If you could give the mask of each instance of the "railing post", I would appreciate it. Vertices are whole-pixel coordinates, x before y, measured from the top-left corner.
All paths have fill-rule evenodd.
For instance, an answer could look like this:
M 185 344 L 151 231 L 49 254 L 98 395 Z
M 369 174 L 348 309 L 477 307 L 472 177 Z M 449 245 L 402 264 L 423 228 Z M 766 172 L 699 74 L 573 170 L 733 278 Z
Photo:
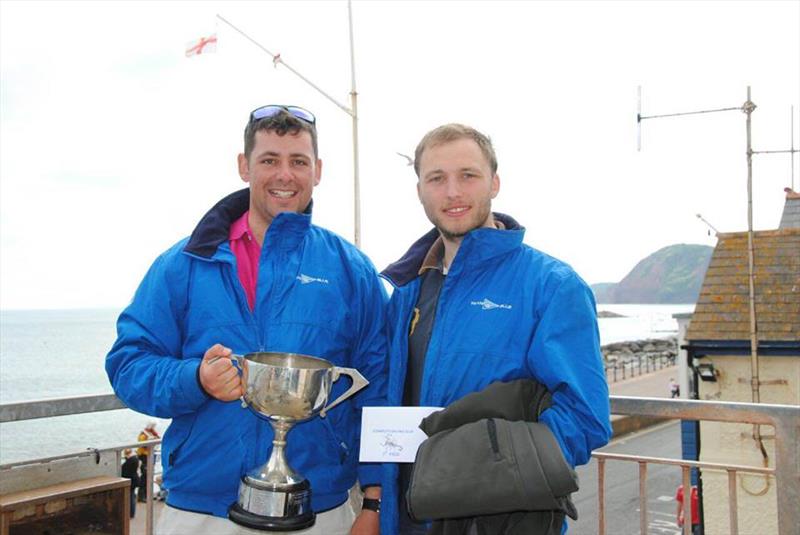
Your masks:
M 598 463 L 598 496 L 599 530 L 599 535 L 605 535 L 606 530 L 605 513 L 605 490 L 604 486 L 605 472 L 605 459 L 599 458 L 601 459 L 597 459 Z
M 737 503 L 736 470 L 728 470 L 729 496 L 729 513 L 730 531 L 731 535 L 738 535 L 738 518 Z
M 795 418 L 790 421 L 786 419 L 773 418 L 775 434 L 775 467 L 776 473 L 781 475 L 777 480 L 776 490 L 777 496 L 778 524 L 780 535 L 788 534 L 800 535 L 800 509 L 797 505 L 800 501 L 800 418 Z
M 146 478 L 146 535 L 153 535 L 154 517 L 153 488 L 155 467 L 154 450 L 153 445 L 147 445 L 147 462 L 148 462 Z
M 684 518 L 684 524 L 682 530 L 684 535 L 692 535 L 692 519 L 691 496 L 691 487 L 690 468 L 687 466 L 682 466 L 683 501 L 682 505 Z
M 640 517 L 640 531 L 641 535 L 647 535 L 647 492 L 646 487 L 647 462 L 639 462 L 639 495 Z

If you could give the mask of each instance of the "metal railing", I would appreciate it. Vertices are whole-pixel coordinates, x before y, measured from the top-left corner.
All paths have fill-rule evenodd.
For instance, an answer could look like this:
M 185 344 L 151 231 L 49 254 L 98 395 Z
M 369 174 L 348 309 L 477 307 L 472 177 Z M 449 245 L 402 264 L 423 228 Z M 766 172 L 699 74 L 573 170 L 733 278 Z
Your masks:
M 0 405 L 0 423 L 68 415 L 123 409 L 127 408 L 122 401 L 113 394 L 99 394 L 35 400 L 4 404 Z
M 616 454 L 596 452 L 592 455 L 598 460 L 599 534 L 606 534 L 604 483 L 606 462 L 610 460 L 639 463 L 640 531 L 645 535 L 647 522 L 646 483 L 647 465 L 652 463 L 678 465 L 682 467 L 684 489 L 690 489 L 689 472 L 691 468 L 698 468 L 727 471 L 729 480 L 729 515 L 732 535 L 738 534 L 738 512 L 735 479 L 738 472 L 766 474 L 776 480 L 779 535 L 800 535 L 800 465 L 800 407 L 795 406 L 616 396 L 610 396 L 612 414 L 661 418 L 769 425 L 775 429 L 775 468 L 766 468 Z M 87 413 L 125 408 L 113 394 L 97 396 L 85 396 L 0 405 L 0 423 L 72 414 Z M 0 465 L 0 476 L 33 465 L 96 455 L 98 465 L 102 452 L 115 452 L 117 475 L 121 460 L 119 452 L 128 447 L 146 446 L 152 460 L 153 449 L 161 440 L 152 440 L 147 442 L 127 444 L 110 448 Z M 148 480 L 146 534 L 151 535 L 153 528 L 153 469 L 147 471 Z M 684 535 L 689 533 L 691 522 L 685 522 Z
M 729 492 L 729 517 L 731 529 L 731 535 L 738 535 L 738 510 L 737 491 L 735 481 L 738 472 L 762 474 L 770 476 L 775 474 L 775 468 L 763 468 L 715 463 L 690 461 L 620 454 L 611 454 L 603 452 L 594 452 L 593 456 L 598 462 L 598 471 L 599 527 L 598 532 L 602 535 L 606 534 L 604 502 L 605 465 L 607 460 L 615 460 L 639 463 L 639 497 L 640 519 L 640 533 L 646 534 L 648 522 L 647 503 L 647 464 L 677 465 L 682 467 L 682 481 L 683 489 L 691 489 L 690 472 L 692 468 L 699 468 L 724 471 L 728 472 Z M 692 521 L 686 521 L 683 527 L 684 535 L 691 535 Z M 685 502 L 688 493 L 684 493 Z
M 676 357 L 657 354 L 651 355 L 637 355 L 626 360 L 619 359 L 612 364 L 605 364 L 604 367 L 606 379 L 608 383 L 613 383 L 660 370 L 668 367 L 672 367 L 676 365 Z
M 0 423 L 4 423 L 61 416 L 99 412 L 112 410 L 127 409 L 126 405 L 113 394 L 102 394 L 37 400 L 4 404 L 0 404 Z M 154 482 L 156 470 L 155 455 L 155 448 L 162 443 L 160 438 L 146 441 L 128 443 L 100 449 L 90 448 L 84 451 L 10 463 L 0 465 L 0 475 L 6 477 L 12 471 L 62 461 L 78 461 L 88 458 L 94 458 L 99 466 L 102 454 L 110 453 L 114 455 L 115 475 L 121 476 L 122 453 L 125 449 L 146 448 L 149 463 L 146 475 L 145 534 L 152 535 L 154 523 Z M 77 474 L 75 479 L 83 478 Z M 76 467 L 81 465 L 75 462 Z
M 775 478 L 777 498 L 778 526 L 778 535 L 800 535 L 800 427 L 800 407 L 796 406 L 673 399 L 611 396 L 611 410 L 612 414 L 675 419 L 768 425 L 773 427 L 775 432 L 775 468 L 768 468 L 672 459 L 666 459 L 598 452 L 592 453 L 598 462 L 598 499 L 599 503 L 598 534 L 606 535 L 604 483 L 606 460 L 617 460 L 639 463 L 640 533 L 645 535 L 647 525 L 646 483 L 647 465 L 651 463 L 678 465 L 682 467 L 683 489 L 690 489 L 690 469 L 697 468 L 726 471 L 728 475 L 730 534 L 738 535 L 738 504 L 735 481 L 738 472 L 764 474 Z M 685 535 L 691 534 L 691 521 L 685 521 L 683 529 Z M 690 503 L 690 493 L 686 490 L 684 496 L 684 503 Z

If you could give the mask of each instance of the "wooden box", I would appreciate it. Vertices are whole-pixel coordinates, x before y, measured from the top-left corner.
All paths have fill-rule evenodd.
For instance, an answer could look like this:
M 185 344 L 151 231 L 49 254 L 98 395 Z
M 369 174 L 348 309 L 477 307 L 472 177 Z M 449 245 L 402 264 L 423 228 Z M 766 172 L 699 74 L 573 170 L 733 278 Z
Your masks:
M 0 496 L 0 535 L 129 535 L 130 495 L 130 479 L 107 476 L 99 476 Z

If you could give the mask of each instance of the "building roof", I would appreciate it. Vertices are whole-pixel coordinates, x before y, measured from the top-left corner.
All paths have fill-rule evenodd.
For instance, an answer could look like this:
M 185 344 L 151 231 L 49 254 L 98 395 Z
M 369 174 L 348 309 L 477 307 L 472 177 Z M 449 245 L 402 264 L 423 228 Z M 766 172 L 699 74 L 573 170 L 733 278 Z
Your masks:
M 800 341 L 800 226 L 792 228 L 787 227 L 776 230 L 754 232 L 755 306 L 759 341 Z M 713 253 L 686 336 L 686 340 L 750 340 L 748 261 L 748 241 L 746 232 L 718 234 L 718 243 Z

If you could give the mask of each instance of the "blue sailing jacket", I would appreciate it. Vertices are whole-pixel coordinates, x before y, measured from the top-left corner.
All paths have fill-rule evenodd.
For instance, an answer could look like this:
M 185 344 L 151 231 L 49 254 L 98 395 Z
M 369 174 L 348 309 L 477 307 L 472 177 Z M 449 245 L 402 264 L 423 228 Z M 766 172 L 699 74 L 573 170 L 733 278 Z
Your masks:
M 386 367 L 384 334 L 386 293 L 374 267 L 362 253 L 337 235 L 311 224 L 310 214 L 280 213 L 269 226 L 262 249 L 254 311 L 249 308 L 228 241 L 229 225 L 248 208 L 249 192 L 246 188 L 223 199 L 205 215 L 191 237 L 170 248 L 155 261 L 117 323 L 118 337 L 106 360 L 106 370 L 116 393 L 132 410 L 172 420 L 162 443 L 163 476 L 168 505 L 224 517 L 237 496 L 240 478 L 249 470 L 264 464 L 272 450 L 272 426 L 241 407 L 240 401 L 221 402 L 206 395 L 198 382 L 198 368 L 205 350 L 218 342 L 240 354 L 257 351 L 295 352 L 324 358 L 339 366 L 357 368 L 371 384 L 327 414 L 294 426 L 288 435 L 287 460 L 295 470 L 309 479 L 312 487 L 312 509 L 320 512 L 342 504 L 358 475 L 361 485 L 379 483 L 380 465 L 358 465 L 361 406 L 384 404 Z M 344 377 L 333 384 L 331 402 L 347 389 L 351 381 Z
M 608 388 L 603 371 L 594 297 L 588 286 L 568 265 L 522 243 L 525 230 L 511 217 L 495 213 L 507 230 L 484 228 L 473 230 L 465 236 L 449 269 L 441 290 L 424 366 L 420 405 L 444 407 L 470 393 L 482 390 L 492 382 L 532 377 L 552 393 L 552 406 L 541 413 L 540 419 L 554 434 L 568 463 L 573 466 L 587 463 L 592 450 L 605 445 L 611 436 Z M 414 244 L 405 255 L 381 274 L 395 286 L 388 309 L 389 355 L 388 405 L 402 405 L 403 387 L 407 369 L 409 329 L 421 282 L 418 271 L 428 250 L 439 235 L 434 228 Z M 382 534 L 390 535 L 398 533 L 398 464 L 385 464 L 381 521 Z

